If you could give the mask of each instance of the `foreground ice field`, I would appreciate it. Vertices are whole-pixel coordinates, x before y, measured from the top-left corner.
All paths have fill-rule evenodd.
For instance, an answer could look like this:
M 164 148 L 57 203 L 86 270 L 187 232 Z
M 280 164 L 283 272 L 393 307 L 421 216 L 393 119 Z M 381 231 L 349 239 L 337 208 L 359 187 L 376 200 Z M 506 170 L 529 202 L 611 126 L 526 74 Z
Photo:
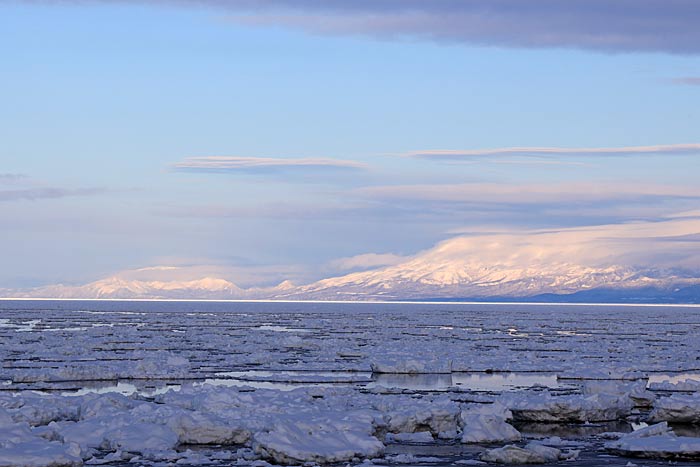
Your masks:
M 266 465 L 271 464 L 462 465 L 564 462 L 568 465 L 629 465 L 652 465 L 669 460 L 700 461 L 700 392 L 700 309 L 690 307 L 386 304 L 0 301 L 0 466 L 125 465 Z

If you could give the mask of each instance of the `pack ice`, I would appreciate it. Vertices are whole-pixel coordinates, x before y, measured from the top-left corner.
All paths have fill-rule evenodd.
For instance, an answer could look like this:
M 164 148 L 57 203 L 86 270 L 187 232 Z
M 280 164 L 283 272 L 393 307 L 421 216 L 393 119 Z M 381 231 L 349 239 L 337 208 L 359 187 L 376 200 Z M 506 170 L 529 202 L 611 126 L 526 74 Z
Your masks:
M 568 445 L 540 439 L 562 431 L 604 430 L 608 421 L 617 424 L 614 431 L 630 430 L 628 420 L 663 424 L 621 436 L 607 444 L 607 451 L 618 455 L 680 458 L 696 456 L 698 438 L 675 435 L 664 423 L 700 423 L 700 402 L 694 381 L 645 383 L 647 375 L 692 372 L 700 352 L 700 320 L 694 312 L 677 308 L 627 309 L 478 305 L 197 304 L 71 303 L 13 304 L 4 309 L 0 325 L 0 466 L 161 465 L 209 465 L 330 464 L 435 463 L 437 457 L 400 451 L 447 445 L 465 454 L 456 461 L 468 465 L 483 462 L 525 463 L 576 460 Z M 508 385 L 508 372 L 519 372 L 521 382 L 544 372 L 543 384 Z M 604 445 L 595 434 L 578 435 L 589 455 Z M 474 390 L 467 375 L 476 375 L 484 386 Z M 119 387 L 129 386 L 129 394 L 118 394 Z

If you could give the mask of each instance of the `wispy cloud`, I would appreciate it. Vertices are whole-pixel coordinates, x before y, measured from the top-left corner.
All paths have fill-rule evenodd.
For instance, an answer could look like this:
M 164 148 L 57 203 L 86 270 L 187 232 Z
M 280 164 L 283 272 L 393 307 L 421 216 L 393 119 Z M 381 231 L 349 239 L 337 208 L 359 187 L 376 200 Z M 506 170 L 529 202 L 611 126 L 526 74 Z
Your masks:
M 700 219 L 700 209 L 695 210 L 687 211 L 686 211 L 678 213 L 675 213 L 667 217 L 672 218 L 696 218 Z
M 700 77 L 681 77 L 679 78 L 672 79 L 675 84 L 683 85 L 700 86 Z
M 95 195 L 104 193 L 106 190 L 99 188 L 87 188 L 71 189 L 46 187 L 44 188 L 29 188 L 10 190 L 0 190 L 0 202 L 5 201 L 18 201 L 20 200 L 33 201 L 45 199 L 54 199 L 70 197 L 87 196 Z
M 517 156 L 552 157 L 579 156 L 638 156 L 661 155 L 700 155 L 700 143 L 685 144 L 638 146 L 583 148 L 537 147 L 512 147 L 485 149 L 447 150 L 429 150 L 409 152 L 400 155 L 408 157 L 437 160 L 462 160 L 476 158 Z
M 173 170 L 183 172 L 237 173 L 285 173 L 292 172 L 309 173 L 313 171 L 351 171 L 366 170 L 367 166 L 359 162 L 326 158 L 271 158 L 228 156 L 210 156 L 206 157 L 192 157 L 171 165 Z
M 575 48 L 609 52 L 660 52 L 682 54 L 700 54 L 700 4 L 695 0 L 540 0 L 534 1 L 512 0 L 339 0 L 161 0 L 158 4 L 187 5 L 195 7 L 214 7 L 233 13 L 233 20 L 246 24 L 285 26 L 325 34 L 356 34 L 389 39 L 413 38 L 487 46 L 534 48 Z M 79 0 L 46 0 L 47 3 L 78 3 Z M 121 0 L 125 2 L 149 4 L 157 3 L 147 0 Z M 91 0 L 93 2 L 112 3 L 116 0 Z
M 15 183 L 17 182 L 28 178 L 28 176 L 23 174 L 13 173 L 0 173 L 0 183 Z
M 495 203 L 522 204 L 564 202 L 574 203 L 619 200 L 637 200 L 654 197 L 671 198 L 700 198 L 700 187 L 675 185 L 633 184 L 598 183 L 519 184 L 475 183 L 464 184 L 402 185 L 367 187 L 356 190 L 358 194 L 372 198 L 387 199 L 436 201 L 478 203 Z
M 463 225 L 510 226 L 520 228 L 530 228 L 540 226 L 565 226 L 610 223 L 644 219 L 649 220 L 662 218 L 670 213 L 689 212 L 697 209 L 700 190 L 693 187 L 636 184 L 581 183 L 535 184 L 468 183 L 462 184 L 384 185 L 352 189 L 344 192 L 339 200 L 324 199 L 313 202 L 279 202 L 250 205 L 212 204 L 163 206 L 153 211 L 154 215 L 173 218 L 216 219 L 259 219 L 288 222 L 318 222 L 340 224 L 372 224 L 385 231 L 396 226 L 440 235 L 447 230 Z

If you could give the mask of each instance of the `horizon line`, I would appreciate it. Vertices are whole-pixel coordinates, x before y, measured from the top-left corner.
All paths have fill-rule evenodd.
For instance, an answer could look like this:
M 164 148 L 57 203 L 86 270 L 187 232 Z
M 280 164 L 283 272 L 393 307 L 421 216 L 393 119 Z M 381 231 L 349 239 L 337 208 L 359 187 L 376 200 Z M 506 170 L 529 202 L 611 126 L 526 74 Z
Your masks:
M 559 305 L 576 306 L 599 306 L 630 307 L 634 306 L 647 307 L 679 307 L 700 308 L 700 304 L 684 303 L 617 303 L 595 302 L 588 303 L 580 302 L 515 302 L 493 301 L 418 301 L 398 300 L 394 301 L 384 300 L 371 301 L 367 300 L 286 300 L 264 299 L 169 299 L 135 298 L 131 299 L 123 298 L 40 298 L 18 297 L 0 297 L 0 302 L 5 301 L 74 301 L 133 302 L 178 302 L 229 303 L 284 303 L 345 304 L 360 304 L 364 305 L 375 304 L 409 304 L 432 305 L 526 305 L 553 306 Z

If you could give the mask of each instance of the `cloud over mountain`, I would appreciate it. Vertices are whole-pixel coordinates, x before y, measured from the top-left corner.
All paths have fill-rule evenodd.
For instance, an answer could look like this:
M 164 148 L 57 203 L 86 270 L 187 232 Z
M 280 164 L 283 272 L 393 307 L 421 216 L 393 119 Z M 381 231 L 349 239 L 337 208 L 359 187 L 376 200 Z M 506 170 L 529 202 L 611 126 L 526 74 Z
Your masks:
M 374 262 L 379 266 L 369 270 L 321 280 L 304 286 L 295 286 L 286 280 L 275 287 L 253 287 L 244 289 L 225 279 L 204 275 L 189 278 L 182 276 L 179 268 L 166 267 L 142 268 L 77 287 L 54 286 L 14 293 L 15 296 L 82 298 L 185 298 L 208 299 L 289 299 L 352 300 L 452 298 L 530 297 L 543 294 L 563 295 L 599 289 L 634 290 L 650 287 L 665 291 L 700 285 L 700 254 L 697 248 L 697 239 L 700 234 L 700 218 L 687 215 L 661 222 L 643 222 L 553 230 L 485 232 L 462 233 L 412 257 L 400 258 L 390 255 L 363 255 L 343 260 L 355 266 Z
M 681 218 L 662 222 L 647 222 L 555 230 L 543 230 L 524 232 L 479 232 L 449 239 L 398 264 L 368 271 L 323 280 L 285 293 L 290 298 L 337 299 L 378 299 L 528 297 L 543 294 L 568 294 L 602 288 L 629 289 L 652 287 L 663 289 L 700 284 L 700 259 L 695 238 L 687 236 L 700 233 L 700 219 Z

